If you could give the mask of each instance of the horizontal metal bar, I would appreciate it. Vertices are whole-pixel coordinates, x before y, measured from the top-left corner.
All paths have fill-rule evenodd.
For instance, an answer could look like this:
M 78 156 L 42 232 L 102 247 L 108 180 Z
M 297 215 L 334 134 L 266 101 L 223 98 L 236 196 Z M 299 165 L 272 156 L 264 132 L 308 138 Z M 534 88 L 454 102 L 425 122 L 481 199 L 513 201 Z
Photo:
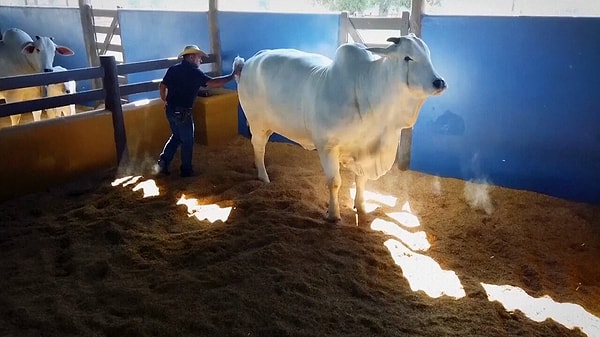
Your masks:
M 51 97 L 47 97 L 25 101 L 0 104 L 0 117 L 4 117 L 12 115 L 45 109 L 64 106 L 98 100 L 104 100 L 105 94 L 104 89 L 96 89 L 77 93 Z
M 99 78 L 104 76 L 104 69 L 101 67 L 92 67 L 88 68 L 82 68 L 63 71 L 14 76 L 4 77 L 0 78 L 0 91 L 8 90 L 12 89 L 29 87 L 40 86 L 49 84 L 65 82 L 71 80 L 81 80 L 95 78 Z
M 113 17 L 117 15 L 117 10 L 115 9 L 99 9 L 93 8 L 92 11 L 93 16 L 96 17 Z
M 158 70 L 168 68 L 180 61 L 176 58 L 168 58 L 170 59 L 165 59 L 145 61 L 130 63 L 121 64 L 117 65 L 117 75 L 127 74 L 148 71 L 154 70 Z
M 158 85 L 162 79 L 157 79 L 157 80 L 128 84 L 121 85 L 119 89 L 120 95 L 123 96 L 145 92 L 150 92 L 158 90 Z
M 349 19 L 352 25 L 355 29 L 374 30 L 400 30 L 403 24 L 401 17 L 379 18 L 350 17 Z

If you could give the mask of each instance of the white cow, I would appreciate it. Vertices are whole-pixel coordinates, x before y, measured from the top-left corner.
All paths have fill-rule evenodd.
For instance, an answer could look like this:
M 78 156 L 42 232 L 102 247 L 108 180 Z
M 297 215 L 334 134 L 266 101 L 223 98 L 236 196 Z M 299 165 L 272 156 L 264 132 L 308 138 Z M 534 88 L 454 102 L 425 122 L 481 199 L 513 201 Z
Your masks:
M 73 79 L 69 81 L 60 83 L 52 84 L 46 86 L 46 96 L 50 97 L 76 93 L 76 83 Z M 48 118 L 53 118 L 57 117 L 74 115 L 76 112 L 75 106 L 76 105 L 72 104 L 68 106 L 50 108 L 45 110 Z M 54 72 L 62 71 L 66 71 L 67 69 L 61 66 L 54 66 L 53 69 Z
M 368 48 L 355 44 L 344 44 L 337 49 L 334 60 L 321 55 L 308 53 L 292 49 L 261 50 L 245 62 L 239 56 L 234 62 L 234 69 L 243 68 L 238 78 L 238 91 L 240 103 L 249 123 L 254 151 L 254 157 L 259 179 L 265 182 L 270 181 L 264 165 L 265 148 L 270 134 L 276 132 L 298 143 L 307 149 L 317 149 L 325 173 L 330 194 L 327 218 L 332 221 L 340 220 L 338 193 L 341 184 L 340 163 L 355 173 L 356 193 L 354 205 L 359 214 L 364 214 L 364 190 L 367 179 L 375 180 L 389 171 L 395 161 L 401 129 L 412 127 L 415 123 L 421 106 L 429 96 L 441 94 L 446 88 L 446 82 L 435 70 L 432 64 L 428 47 L 419 37 L 411 35 L 388 39 L 392 44 L 386 48 Z
M 11 28 L 3 33 L 2 39 L 0 42 L 0 77 L 24 75 L 52 71 L 55 54 L 69 56 L 75 54 L 70 48 L 55 44 L 52 38 L 36 36 L 35 42 L 26 32 L 16 28 Z M 8 103 L 32 99 L 41 97 L 41 91 L 40 87 L 33 87 L 21 89 L 9 90 L 0 92 L 0 97 L 5 98 Z M 20 120 L 21 115 L 11 115 L 11 121 L 12 125 L 18 124 Z M 34 111 L 34 120 L 41 120 L 41 111 Z

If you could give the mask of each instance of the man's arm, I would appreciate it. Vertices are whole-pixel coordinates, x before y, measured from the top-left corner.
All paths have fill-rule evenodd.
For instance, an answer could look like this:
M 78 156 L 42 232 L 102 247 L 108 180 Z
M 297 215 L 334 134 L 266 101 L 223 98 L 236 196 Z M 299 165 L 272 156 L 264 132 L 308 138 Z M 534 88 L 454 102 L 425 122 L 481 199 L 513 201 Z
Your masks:
M 233 72 L 228 75 L 227 75 L 216 77 L 211 78 L 206 84 L 207 87 L 212 88 L 220 87 L 227 83 L 228 82 L 234 79 L 234 74 Z
M 166 102 L 167 92 L 168 89 L 166 85 L 161 82 L 159 85 L 159 89 L 160 95 L 161 100 Z

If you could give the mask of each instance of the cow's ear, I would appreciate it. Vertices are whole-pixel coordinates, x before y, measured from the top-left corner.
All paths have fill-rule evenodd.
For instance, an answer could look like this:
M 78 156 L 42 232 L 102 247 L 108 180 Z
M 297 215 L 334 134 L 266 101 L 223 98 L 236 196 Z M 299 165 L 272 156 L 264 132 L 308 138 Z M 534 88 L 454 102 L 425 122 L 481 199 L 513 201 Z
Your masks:
M 393 42 L 395 44 L 399 44 L 400 42 L 400 38 L 398 37 L 391 37 L 386 40 L 388 42 Z
M 22 50 L 22 53 L 27 54 L 33 54 L 35 50 L 35 47 L 33 43 L 29 43 L 25 45 Z
M 70 48 L 63 46 L 57 46 L 56 48 L 56 52 L 61 55 L 66 56 L 70 56 L 74 54 L 74 53 Z

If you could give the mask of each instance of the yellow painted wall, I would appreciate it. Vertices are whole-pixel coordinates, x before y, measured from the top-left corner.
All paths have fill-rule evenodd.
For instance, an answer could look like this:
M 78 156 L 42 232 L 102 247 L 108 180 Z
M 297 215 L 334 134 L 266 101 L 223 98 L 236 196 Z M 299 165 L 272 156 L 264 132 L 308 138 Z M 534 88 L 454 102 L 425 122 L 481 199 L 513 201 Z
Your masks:
M 32 192 L 42 190 L 55 184 L 67 182 L 72 179 L 83 174 L 110 168 L 116 166 L 116 149 L 114 141 L 111 112 L 103 110 L 82 113 L 68 118 L 58 118 L 6 128 L 0 129 L 0 157 L 2 161 L 0 165 L 0 200 L 4 200 Z
M 0 201 L 6 200 L 29 193 L 43 190 L 51 186 L 71 181 L 84 175 L 98 172 L 116 167 L 117 162 L 111 111 L 95 110 L 67 117 L 46 120 L 0 129 Z M 133 161 L 147 159 L 156 160 L 170 134 L 168 123 L 164 114 L 164 104 L 159 98 L 143 104 L 130 103 L 123 106 L 129 156 Z M 198 97 L 194 109 L 194 116 L 196 127 L 196 142 L 209 145 L 227 142 L 237 134 L 237 121 L 238 101 L 237 92 L 225 89 L 211 90 L 212 97 Z

